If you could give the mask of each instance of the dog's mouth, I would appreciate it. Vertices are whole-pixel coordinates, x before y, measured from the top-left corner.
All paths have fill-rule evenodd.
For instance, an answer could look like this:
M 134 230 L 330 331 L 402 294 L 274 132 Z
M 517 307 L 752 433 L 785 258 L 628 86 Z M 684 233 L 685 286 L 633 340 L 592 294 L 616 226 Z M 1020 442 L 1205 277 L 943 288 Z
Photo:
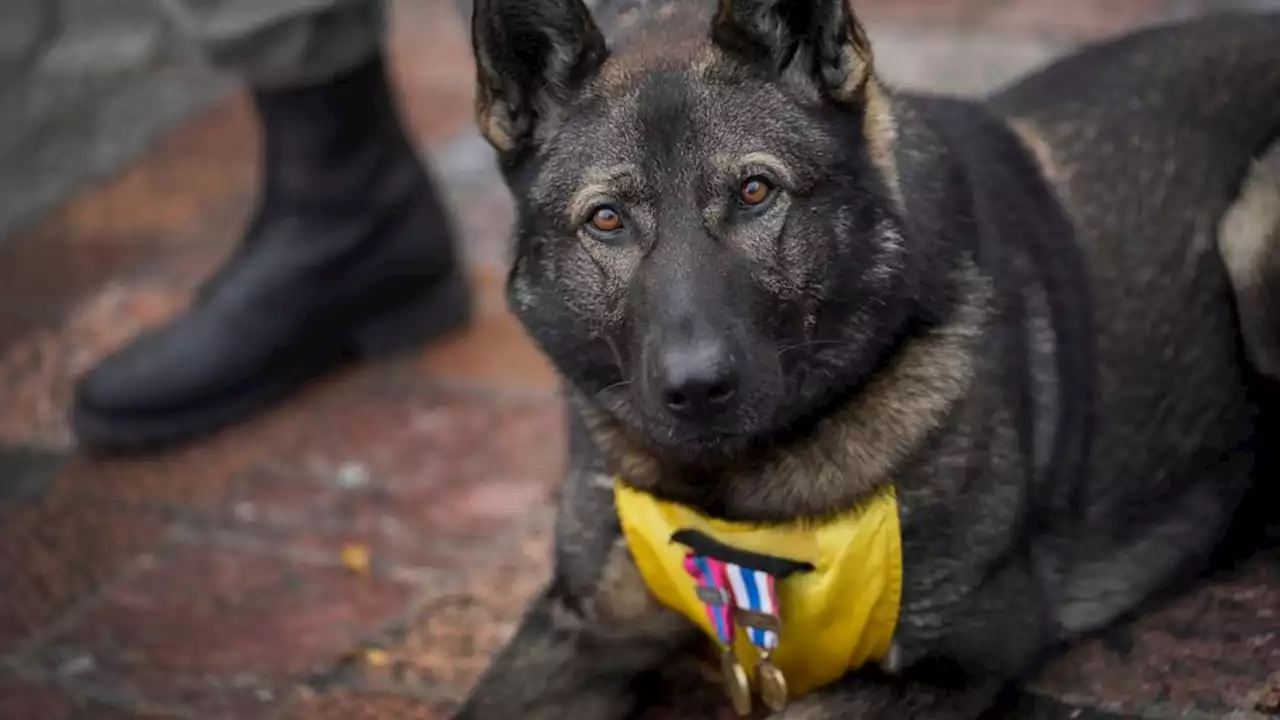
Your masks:
M 760 428 L 749 426 L 731 428 L 721 427 L 700 427 L 668 422 L 648 423 L 644 434 L 652 445 L 663 454 L 675 459 L 698 464 L 719 462 L 740 456 L 759 444 L 767 434 Z
M 864 359 L 850 368 L 850 344 L 835 341 L 807 342 L 800 353 L 758 348 L 740 385 L 732 409 L 713 417 L 683 418 L 663 407 L 660 396 L 631 367 L 619 363 L 611 368 L 612 373 L 595 375 L 605 385 L 585 398 L 633 441 L 657 455 L 682 464 L 713 467 L 745 461 L 805 435 L 833 408 L 847 401 L 873 373 L 878 363 Z M 778 343 L 779 348 L 796 348 L 800 346 Z M 765 364 L 765 358 L 775 358 L 774 365 Z
M 753 392 L 750 401 L 744 402 L 741 410 L 710 420 L 686 421 L 656 408 L 633 382 L 618 382 L 596 393 L 593 405 L 622 428 L 635 440 L 647 446 L 657 454 L 677 461 L 694 464 L 716 464 L 739 457 L 758 446 L 777 431 L 781 403 L 779 399 L 762 397 L 764 393 Z

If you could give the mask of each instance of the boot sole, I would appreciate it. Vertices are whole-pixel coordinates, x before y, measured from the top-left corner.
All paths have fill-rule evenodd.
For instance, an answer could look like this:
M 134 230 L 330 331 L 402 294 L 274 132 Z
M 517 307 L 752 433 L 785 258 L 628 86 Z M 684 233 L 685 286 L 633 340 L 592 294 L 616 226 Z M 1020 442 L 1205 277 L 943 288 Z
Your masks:
M 284 376 L 277 374 L 265 376 L 239 393 L 202 405 L 145 415 L 104 412 L 78 403 L 73 406 L 70 417 L 71 426 L 82 448 L 110 454 L 133 453 L 157 450 L 213 433 L 242 421 L 271 405 L 277 404 L 325 374 L 359 361 L 386 357 L 421 348 L 469 324 L 472 313 L 470 286 L 464 273 L 458 269 L 414 300 L 376 316 L 353 328 L 347 347 Z

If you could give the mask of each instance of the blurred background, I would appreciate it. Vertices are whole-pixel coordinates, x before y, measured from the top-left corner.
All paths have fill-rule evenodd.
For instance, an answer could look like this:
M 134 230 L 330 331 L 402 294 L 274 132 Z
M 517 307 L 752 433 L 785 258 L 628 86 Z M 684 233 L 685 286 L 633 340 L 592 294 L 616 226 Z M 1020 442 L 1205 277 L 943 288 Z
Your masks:
M 504 308 L 500 293 L 512 205 L 471 122 L 473 70 L 464 19 L 454 0 L 393 0 L 391 64 L 407 124 L 445 186 L 456 215 L 479 309 L 472 327 L 422 351 L 338 373 L 253 420 L 176 450 L 136 458 L 104 459 L 79 452 L 64 419 L 75 378 L 112 350 L 183 309 L 193 290 L 233 249 L 255 200 L 258 131 L 243 88 L 206 66 L 145 0 L 0 0 L 0 719 L 229 718 L 442 718 L 472 682 L 547 572 L 548 535 L 563 452 L 553 375 Z M 1218 574 L 1210 583 L 1052 664 L 1014 703 L 1013 716 L 1028 718 L 1258 718 L 1280 716 L 1280 564 L 1274 551 Z M 902 86 L 970 94 L 983 92 L 1080 43 L 1169 18 L 1267 1 L 1163 0 L 861 0 L 856 6 L 870 30 L 884 76 Z

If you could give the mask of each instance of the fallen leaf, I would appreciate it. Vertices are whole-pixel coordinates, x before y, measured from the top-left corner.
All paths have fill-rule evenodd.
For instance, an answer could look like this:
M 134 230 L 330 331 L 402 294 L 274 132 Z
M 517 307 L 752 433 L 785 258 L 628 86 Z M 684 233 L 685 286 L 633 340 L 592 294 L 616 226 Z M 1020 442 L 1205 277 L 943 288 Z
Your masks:
M 373 667 L 386 667 L 390 662 L 390 656 L 386 651 L 378 649 L 369 649 L 364 652 L 364 657 L 365 663 Z
M 342 550 L 342 561 L 344 566 L 349 570 L 356 573 L 364 574 L 369 572 L 371 563 L 370 552 L 366 545 L 350 543 L 345 545 Z

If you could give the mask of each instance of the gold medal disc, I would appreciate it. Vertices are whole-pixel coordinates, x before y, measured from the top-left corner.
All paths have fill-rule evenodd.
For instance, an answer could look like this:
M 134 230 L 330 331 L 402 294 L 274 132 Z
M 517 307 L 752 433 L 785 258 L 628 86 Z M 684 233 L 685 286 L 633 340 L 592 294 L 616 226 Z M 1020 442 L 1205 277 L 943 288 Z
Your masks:
M 788 700 L 788 690 L 786 680 L 782 672 L 766 657 L 757 667 L 757 675 L 761 697 L 766 706 L 773 712 L 780 712 L 786 707 Z
M 728 648 L 722 653 L 721 664 L 722 680 L 725 690 L 735 710 L 740 717 L 746 717 L 751 714 L 752 706 L 752 699 L 750 682 L 745 670 L 738 661 L 732 649 Z

